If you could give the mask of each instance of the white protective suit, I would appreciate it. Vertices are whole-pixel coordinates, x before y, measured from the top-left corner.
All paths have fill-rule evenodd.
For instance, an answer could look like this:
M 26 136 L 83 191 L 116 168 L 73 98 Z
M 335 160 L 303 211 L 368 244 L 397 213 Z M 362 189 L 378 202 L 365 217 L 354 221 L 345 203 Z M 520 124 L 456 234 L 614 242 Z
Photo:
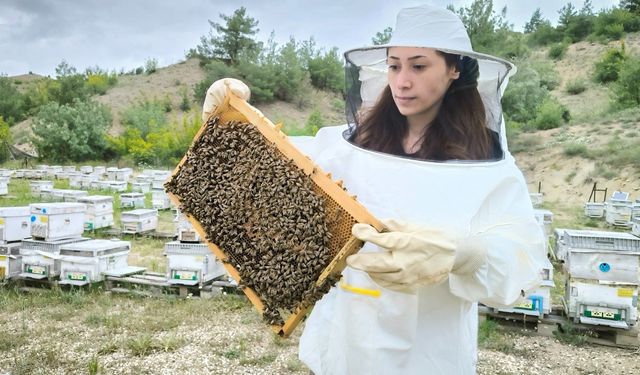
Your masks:
M 343 136 L 346 126 L 322 128 L 315 137 L 291 137 L 292 141 L 324 170 L 344 182 L 344 186 L 378 218 L 393 218 L 440 229 L 457 235 L 482 254 L 481 261 L 452 271 L 447 280 L 439 284 L 420 288 L 416 294 L 401 293 L 382 288 L 373 282 L 367 273 L 347 267 L 340 283 L 319 301 L 308 318 L 300 342 L 299 358 L 317 375 L 430 374 L 474 374 L 477 355 L 477 300 L 492 307 L 510 305 L 523 295 L 521 291 L 535 288 L 540 282 L 540 271 L 546 259 L 542 233 L 535 220 L 525 181 L 507 150 L 503 123 L 499 121 L 491 127 L 500 127 L 504 159 L 494 161 L 458 161 L 442 162 L 422 161 L 365 150 L 348 142 Z M 505 90 L 508 74 L 497 81 L 492 81 L 500 94 Z M 479 63 L 484 72 L 493 72 L 495 59 Z M 367 243 L 361 251 L 384 251 Z M 478 86 L 492 86 L 485 81 Z M 434 10 L 430 7 L 421 7 L 429 12 Z M 446 27 L 439 23 L 438 32 Z

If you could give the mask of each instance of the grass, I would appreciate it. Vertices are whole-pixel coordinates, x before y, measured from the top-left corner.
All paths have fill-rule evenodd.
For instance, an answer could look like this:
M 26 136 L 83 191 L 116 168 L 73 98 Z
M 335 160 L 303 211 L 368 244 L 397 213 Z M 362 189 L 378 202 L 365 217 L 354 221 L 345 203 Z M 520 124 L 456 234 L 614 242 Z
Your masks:
M 514 342 L 512 336 L 505 332 L 504 328 L 500 326 L 494 321 L 490 319 L 486 319 L 479 324 L 478 337 L 478 344 L 479 348 L 487 349 L 521 357 L 528 358 L 532 357 L 535 353 L 529 349 L 517 348 Z

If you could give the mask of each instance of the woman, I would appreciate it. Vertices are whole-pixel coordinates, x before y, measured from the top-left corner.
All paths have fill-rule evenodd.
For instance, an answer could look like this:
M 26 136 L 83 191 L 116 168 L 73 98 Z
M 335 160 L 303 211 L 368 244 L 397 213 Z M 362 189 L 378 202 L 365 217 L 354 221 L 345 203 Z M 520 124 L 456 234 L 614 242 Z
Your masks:
M 351 126 L 322 128 L 315 137 L 291 139 L 319 165 L 343 183 L 376 217 L 397 219 L 384 221 L 388 231 L 380 234 L 368 225 L 356 224 L 351 232 L 367 243 L 359 253 L 350 257 L 342 279 L 313 309 L 300 340 L 300 359 L 316 374 L 474 374 L 477 355 L 477 301 L 492 306 L 510 305 L 539 283 L 539 273 L 545 258 L 543 235 L 535 221 L 524 178 L 507 150 L 499 99 L 514 67 L 506 61 L 474 52 L 464 26 L 454 13 L 429 6 L 403 9 L 399 14 L 390 44 L 346 51 L 348 88 L 348 116 Z M 219 81 L 209 91 L 204 116 L 213 109 L 225 90 Z M 248 88 L 236 80 L 230 85 L 237 94 L 248 96 Z

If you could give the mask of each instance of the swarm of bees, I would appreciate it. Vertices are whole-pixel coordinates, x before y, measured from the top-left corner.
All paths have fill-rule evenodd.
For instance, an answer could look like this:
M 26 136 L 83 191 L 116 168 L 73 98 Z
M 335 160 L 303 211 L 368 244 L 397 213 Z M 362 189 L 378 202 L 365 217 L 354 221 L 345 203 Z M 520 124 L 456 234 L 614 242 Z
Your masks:
M 189 214 L 199 222 L 206 233 L 207 240 L 216 245 L 229 257 L 228 261 L 239 271 L 242 286 L 249 287 L 257 293 L 264 305 L 263 318 L 268 324 L 283 324 L 282 311 L 291 312 L 301 306 L 309 306 L 323 296 L 337 280 L 336 276 L 328 277 L 322 285 L 316 285 L 316 281 L 335 255 L 331 248 L 332 236 L 328 228 L 333 221 L 340 219 L 341 212 L 327 206 L 324 197 L 314 191 L 313 184 L 302 171 L 281 155 L 275 146 L 266 141 L 253 124 L 235 122 L 221 123 L 218 118 L 211 118 L 187 154 L 177 173 L 165 186 L 167 190 L 180 198 L 181 210 Z

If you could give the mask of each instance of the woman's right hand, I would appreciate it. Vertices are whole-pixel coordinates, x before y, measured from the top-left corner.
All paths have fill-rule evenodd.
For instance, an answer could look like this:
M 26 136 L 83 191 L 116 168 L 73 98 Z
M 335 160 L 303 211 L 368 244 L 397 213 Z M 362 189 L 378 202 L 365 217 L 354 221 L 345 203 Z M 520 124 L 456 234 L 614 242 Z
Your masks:
M 203 106 L 202 117 L 203 121 L 207 121 L 209 117 L 223 101 L 226 94 L 226 86 L 228 85 L 233 93 L 243 99 L 248 101 L 250 97 L 250 89 L 245 83 L 237 79 L 231 78 L 223 78 L 214 82 L 207 91 Z

